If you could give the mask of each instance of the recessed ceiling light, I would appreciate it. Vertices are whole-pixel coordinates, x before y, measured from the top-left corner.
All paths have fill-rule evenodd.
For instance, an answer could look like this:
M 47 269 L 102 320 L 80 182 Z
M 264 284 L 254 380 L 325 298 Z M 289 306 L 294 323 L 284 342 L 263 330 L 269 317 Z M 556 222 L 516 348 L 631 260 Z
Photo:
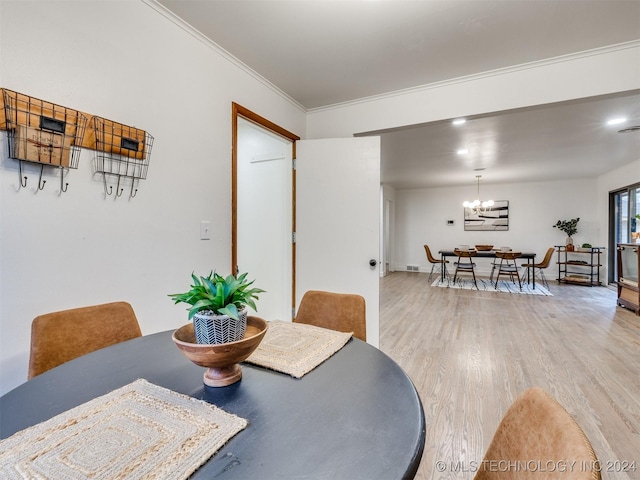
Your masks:
M 460 155 L 464 155 L 469 153 L 469 150 L 467 149 L 459 149 L 458 151 L 457 149 L 457 154 Z
M 615 125 L 623 123 L 627 121 L 627 119 L 623 117 L 618 117 L 620 118 L 614 118 L 610 120 L 607 121 L 607 125 Z
M 466 123 L 466 119 L 462 118 L 457 119 L 453 120 L 453 125 L 461 125 L 465 123 Z

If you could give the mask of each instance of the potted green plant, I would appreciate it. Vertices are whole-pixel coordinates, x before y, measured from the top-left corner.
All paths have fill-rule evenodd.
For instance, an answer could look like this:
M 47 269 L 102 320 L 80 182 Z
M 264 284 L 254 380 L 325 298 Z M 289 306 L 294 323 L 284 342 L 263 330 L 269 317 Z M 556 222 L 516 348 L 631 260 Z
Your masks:
M 552 226 L 558 229 L 563 232 L 567 235 L 566 243 L 566 247 L 567 251 L 574 251 L 573 238 L 572 238 L 577 232 L 577 225 L 580 219 L 580 217 L 568 220 L 558 220 L 556 224 Z
M 247 305 L 257 311 L 255 301 L 264 290 L 251 286 L 255 282 L 247 280 L 247 272 L 237 276 L 231 275 L 224 277 L 212 271 L 207 277 L 199 277 L 192 273 L 193 284 L 188 292 L 168 295 L 173 299 L 175 304 L 186 303 L 190 305 L 188 318 L 193 320 L 195 335 L 197 343 L 206 344 L 216 344 L 232 342 L 242 339 L 245 335 L 247 316 Z

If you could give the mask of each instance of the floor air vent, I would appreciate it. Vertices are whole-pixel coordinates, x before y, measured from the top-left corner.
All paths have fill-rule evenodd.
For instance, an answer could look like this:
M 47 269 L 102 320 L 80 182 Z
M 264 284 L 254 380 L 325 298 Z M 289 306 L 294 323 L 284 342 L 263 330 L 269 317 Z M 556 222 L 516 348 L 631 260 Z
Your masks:
M 415 265 L 407 265 L 406 270 L 409 272 L 418 272 L 419 270 L 419 266 Z

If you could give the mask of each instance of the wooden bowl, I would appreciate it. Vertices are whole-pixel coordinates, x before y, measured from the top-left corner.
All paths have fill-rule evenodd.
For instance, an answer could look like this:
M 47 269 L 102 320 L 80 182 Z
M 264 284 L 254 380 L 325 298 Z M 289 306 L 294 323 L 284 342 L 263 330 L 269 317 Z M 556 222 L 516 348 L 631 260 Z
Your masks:
M 242 371 L 239 363 L 247 359 L 260 344 L 268 328 L 267 322 L 259 317 L 248 316 L 246 330 L 244 338 L 238 341 L 220 344 L 200 344 L 196 343 L 193 323 L 186 324 L 175 331 L 172 336 L 173 341 L 185 356 L 195 364 L 207 368 L 203 376 L 204 385 L 215 387 L 220 387 L 230 385 L 240 380 L 242 376 Z
M 493 245 L 475 245 L 476 250 L 479 251 L 489 251 L 493 249 Z

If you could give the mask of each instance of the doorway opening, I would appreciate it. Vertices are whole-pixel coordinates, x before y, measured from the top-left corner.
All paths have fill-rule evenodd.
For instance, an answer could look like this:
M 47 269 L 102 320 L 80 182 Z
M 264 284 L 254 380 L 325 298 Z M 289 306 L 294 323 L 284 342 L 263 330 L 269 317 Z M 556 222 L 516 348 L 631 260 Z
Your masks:
M 260 299 L 260 315 L 266 318 L 291 319 L 295 297 L 295 245 L 292 241 L 292 233 L 295 227 L 295 173 L 292 164 L 295 153 L 295 141 L 300 138 L 241 106 L 233 102 L 232 107 L 233 123 L 232 158 L 232 269 L 233 274 L 248 272 L 251 279 L 256 279 L 256 286 L 265 290 Z

